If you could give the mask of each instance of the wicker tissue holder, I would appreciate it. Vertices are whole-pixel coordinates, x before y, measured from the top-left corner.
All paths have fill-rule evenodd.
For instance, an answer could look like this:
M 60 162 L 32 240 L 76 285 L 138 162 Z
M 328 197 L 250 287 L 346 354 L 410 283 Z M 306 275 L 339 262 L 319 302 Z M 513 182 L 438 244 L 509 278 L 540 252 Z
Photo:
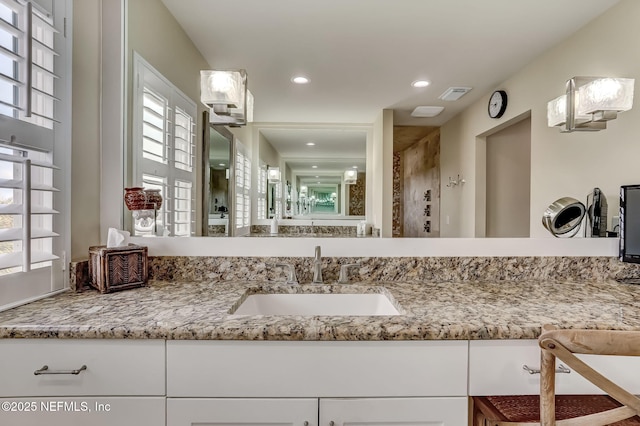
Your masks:
M 93 246 L 89 248 L 89 274 L 91 286 L 97 289 L 102 293 L 110 293 L 116 291 L 139 287 L 146 285 L 148 280 L 148 248 L 145 246 L 138 246 L 130 243 L 128 246 L 108 248 L 105 246 Z

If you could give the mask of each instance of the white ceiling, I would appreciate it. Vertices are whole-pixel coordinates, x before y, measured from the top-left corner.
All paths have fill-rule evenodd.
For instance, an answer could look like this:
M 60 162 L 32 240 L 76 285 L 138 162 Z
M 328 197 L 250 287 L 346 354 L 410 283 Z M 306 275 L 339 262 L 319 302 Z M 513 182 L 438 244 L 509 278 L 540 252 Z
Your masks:
M 314 176 L 321 172 L 325 175 L 341 175 L 344 170 L 357 166 L 358 170 L 364 172 L 366 168 L 366 142 L 367 132 L 363 130 L 340 128 L 318 128 L 308 129 L 296 127 L 285 128 L 261 128 L 260 132 L 286 162 L 291 171 L 299 175 L 307 175 Z M 305 145 L 310 142 L 316 144 L 312 146 Z
M 243 68 L 247 70 L 250 89 L 255 97 L 254 117 L 256 122 L 372 123 L 382 109 L 394 109 L 396 125 L 441 125 L 506 79 L 543 52 L 564 39 L 617 2 L 613 0 L 286 0 L 162 0 L 185 30 L 212 68 Z M 418 105 L 439 105 L 445 107 L 444 113 L 434 118 L 411 119 L 410 112 Z M 457 102 L 440 101 L 437 97 L 450 86 L 470 86 L 474 89 Z M 312 80 L 308 85 L 295 85 L 289 80 L 296 74 L 304 74 Z M 409 84 L 418 78 L 431 81 L 429 88 L 416 89 Z

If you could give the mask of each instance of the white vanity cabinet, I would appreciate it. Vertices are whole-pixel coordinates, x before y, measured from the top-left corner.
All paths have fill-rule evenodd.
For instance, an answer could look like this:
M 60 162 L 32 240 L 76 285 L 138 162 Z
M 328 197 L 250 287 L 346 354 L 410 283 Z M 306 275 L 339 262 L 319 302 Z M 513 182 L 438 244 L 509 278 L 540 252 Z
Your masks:
M 0 425 L 59 425 L 70 426 L 88 424 L 102 426 L 165 425 L 165 342 L 158 340 L 76 340 L 51 339 L 1 339 L 0 344 Z
M 342 426 L 350 423 L 379 424 L 426 424 L 433 422 L 447 426 L 463 426 L 467 424 L 467 377 L 468 341 L 418 341 L 314 342 L 184 341 L 167 341 L 167 426 L 190 426 L 201 423 L 273 423 L 295 426 Z

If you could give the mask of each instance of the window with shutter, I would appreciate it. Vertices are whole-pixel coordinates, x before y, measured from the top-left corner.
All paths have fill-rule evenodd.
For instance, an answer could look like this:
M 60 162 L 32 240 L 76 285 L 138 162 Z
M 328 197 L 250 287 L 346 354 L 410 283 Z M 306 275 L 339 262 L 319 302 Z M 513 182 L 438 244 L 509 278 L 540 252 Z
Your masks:
M 267 205 L 267 168 L 266 164 L 262 163 L 261 164 L 258 171 L 259 175 L 258 177 L 257 200 L 257 219 L 266 219 Z
M 251 214 L 251 201 L 250 197 L 251 187 L 251 159 L 245 146 L 237 139 L 234 144 L 235 154 L 235 194 L 236 200 L 235 223 L 235 236 L 240 236 L 248 234 L 250 230 Z
M 60 171 L 54 164 L 56 159 L 70 156 L 70 141 L 62 135 L 69 134 L 70 122 L 59 120 L 68 110 L 68 74 L 65 70 L 67 53 L 71 47 L 61 30 L 64 26 L 66 10 L 70 8 L 70 2 L 7 0 L 0 0 L 0 310 L 48 295 L 65 288 L 65 249 L 69 243 L 68 229 L 64 234 L 68 205 L 63 196 L 67 171 Z
M 134 84 L 135 88 L 133 121 L 134 135 L 134 161 L 132 185 L 142 186 L 146 189 L 159 189 L 164 201 L 157 214 L 156 225 L 172 236 L 186 236 L 195 235 L 195 182 L 196 176 L 194 167 L 196 114 L 197 110 L 196 104 L 181 92 L 138 54 L 134 55 Z M 135 236 L 154 233 L 157 228 L 149 226 L 152 220 L 148 214 L 135 213 L 145 221 L 137 220 L 134 229 Z

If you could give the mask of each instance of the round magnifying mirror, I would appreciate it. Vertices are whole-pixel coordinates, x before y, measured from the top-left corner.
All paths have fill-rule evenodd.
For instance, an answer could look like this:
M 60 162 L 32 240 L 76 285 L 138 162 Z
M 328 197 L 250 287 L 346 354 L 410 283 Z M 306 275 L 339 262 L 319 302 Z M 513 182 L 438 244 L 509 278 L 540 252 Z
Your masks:
M 545 211 L 542 218 L 542 224 L 550 233 L 556 237 L 564 236 L 569 237 L 575 236 L 578 232 L 586 211 L 585 205 L 576 199 L 569 197 L 563 197 L 553 202 Z

